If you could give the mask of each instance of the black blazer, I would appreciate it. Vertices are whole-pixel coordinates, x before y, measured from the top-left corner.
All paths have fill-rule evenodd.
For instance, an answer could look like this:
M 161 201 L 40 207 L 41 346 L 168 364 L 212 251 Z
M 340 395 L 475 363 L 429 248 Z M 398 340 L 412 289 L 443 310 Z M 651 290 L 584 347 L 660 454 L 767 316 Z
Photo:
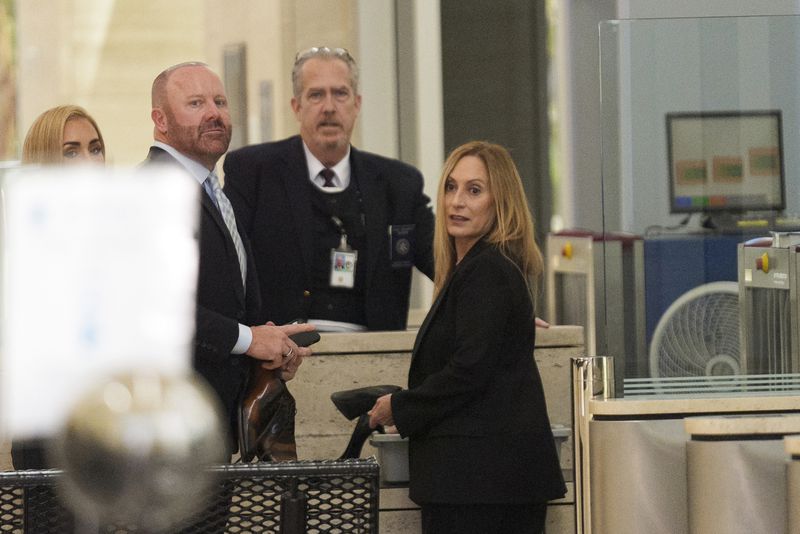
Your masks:
M 194 342 L 194 367 L 207 380 L 218 395 L 231 426 L 231 438 L 235 437 L 236 421 L 235 411 L 238 399 L 249 369 L 249 357 L 230 354 L 239 336 L 238 324 L 255 325 L 260 307 L 258 285 L 253 253 L 237 215 L 237 225 L 248 256 L 247 291 L 243 287 L 239 265 L 233 241 L 218 209 L 202 187 L 201 200 L 198 283 L 197 287 L 196 328 Z M 143 167 L 161 164 L 182 167 L 168 152 L 152 146 Z
M 535 339 L 534 312 L 524 280 L 516 266 L 494 247 L 481 241 L 474 245 L 455 270 L 445 288 L 440 292 L 418 334 L 409 371 L 409 389 L 392 395 L 392 410 L 398 431 L 409 440 L 410 496 L 416 503 L 485 504 L 545 502 L 562 496 L 566 493 L 548 417 L 542 384 L 533 355 Z
M 262 320 L 270 319 L 280 324 L 299 318 L 307 318 L 310 305 L 312 276 L 313 236 L 312 189 L 301 138 L 295 136 L 281 141 L 250 146 L 228 153 L 224 164 L 226 192 L 252 241 L 261 289 Z M 351 148 L 350 164 L 362 195 L 367 231 L 368 256 L 365 295 L 366 326 L 372 330 L 390 330 L 405 329 L 408 314 L 411 268 L 392 268 L 389 256 L 388 226 L 394 224 L 415 224 L 415 266 L 429 277 L 433 275 L 432 241 L 434 220 L 428 197 L 423 194 L 423 177 L 415 168 L 401 162 Z

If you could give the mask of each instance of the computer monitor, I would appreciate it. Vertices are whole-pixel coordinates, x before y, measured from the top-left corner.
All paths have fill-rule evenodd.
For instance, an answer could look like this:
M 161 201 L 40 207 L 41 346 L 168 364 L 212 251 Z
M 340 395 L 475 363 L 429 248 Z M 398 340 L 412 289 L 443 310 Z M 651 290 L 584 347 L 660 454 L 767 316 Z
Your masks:
M 727 212 L 731 214 L 740 214 L 751 211 L 782 211 L 785 207 L 785 186 L 781 120 L 781 112 L 777 110 L 752 111 L 668 113 L 666 117 L 669 173 L 670 213 L 690 213 Z

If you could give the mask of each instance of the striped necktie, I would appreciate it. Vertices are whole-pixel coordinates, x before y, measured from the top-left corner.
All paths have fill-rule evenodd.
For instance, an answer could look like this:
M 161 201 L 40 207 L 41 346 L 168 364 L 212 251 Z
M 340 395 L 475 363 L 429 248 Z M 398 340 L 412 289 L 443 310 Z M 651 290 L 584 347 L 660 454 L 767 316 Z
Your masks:
M 247 260 L 246 252 L 237 227 L 233 208 L 229 200 L 222 190 L 218 178 L 214 172 L 211 172 L 206 180 L 209 183 L 218 207 L 222 217 L 234 243 L 240 267 L 243 284 L 246 288 Z

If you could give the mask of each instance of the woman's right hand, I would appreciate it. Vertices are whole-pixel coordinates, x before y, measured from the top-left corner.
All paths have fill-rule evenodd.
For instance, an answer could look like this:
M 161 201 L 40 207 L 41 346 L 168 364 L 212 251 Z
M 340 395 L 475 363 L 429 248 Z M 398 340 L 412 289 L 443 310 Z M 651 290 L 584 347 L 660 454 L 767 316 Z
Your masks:
M 370 427 L 375 428 L 378 426 L 387 426 L 394 425 L 391 403 L 391 393 L 378 398 L 374 406 L 368 413 L 370 417 Z

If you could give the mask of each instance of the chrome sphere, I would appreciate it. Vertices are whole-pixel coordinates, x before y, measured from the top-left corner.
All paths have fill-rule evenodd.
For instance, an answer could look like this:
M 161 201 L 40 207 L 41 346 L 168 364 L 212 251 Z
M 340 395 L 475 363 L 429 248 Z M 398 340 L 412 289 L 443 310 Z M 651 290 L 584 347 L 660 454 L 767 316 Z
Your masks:
M 65 470 L 63 489 L 65 500 L 81 518 L 93 523 L 121 522 L 134 524 L 148 531 L 161 531 L 201 511 L 214 479 L 207 467 L 227 460 L 224 429 L 216 397 L 208 385 L 197 376 L 163 376 L 143 374 L 130 374 L 116 377 L 89 392 L 73 409 L 59 437 L 55 440 L 54 463 Z

